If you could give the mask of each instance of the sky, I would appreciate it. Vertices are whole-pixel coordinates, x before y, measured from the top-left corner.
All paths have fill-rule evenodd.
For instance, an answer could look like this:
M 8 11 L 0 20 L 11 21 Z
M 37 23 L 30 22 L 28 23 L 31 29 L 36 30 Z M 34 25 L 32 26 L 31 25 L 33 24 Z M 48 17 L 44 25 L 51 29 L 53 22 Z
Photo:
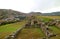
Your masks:
M 60 11 L 60 0 L 0 0 L 0 9 L 12 9 L 18 11 L 25 12 L 23 13 L 33 12 L 37 12 L 48 13 L 53 12 Z

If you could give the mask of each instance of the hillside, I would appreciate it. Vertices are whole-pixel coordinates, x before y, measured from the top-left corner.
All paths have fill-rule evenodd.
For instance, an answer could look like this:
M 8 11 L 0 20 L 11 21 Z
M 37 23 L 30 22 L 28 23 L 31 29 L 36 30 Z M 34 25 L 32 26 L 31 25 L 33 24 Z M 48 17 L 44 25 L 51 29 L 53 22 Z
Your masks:
M 14 19 L 18 20 L 22 17 L 25 17 L 26 15 L 24 13 L 17 11 L 9 9 L 0 9 L 0 20 L 14 20 Z

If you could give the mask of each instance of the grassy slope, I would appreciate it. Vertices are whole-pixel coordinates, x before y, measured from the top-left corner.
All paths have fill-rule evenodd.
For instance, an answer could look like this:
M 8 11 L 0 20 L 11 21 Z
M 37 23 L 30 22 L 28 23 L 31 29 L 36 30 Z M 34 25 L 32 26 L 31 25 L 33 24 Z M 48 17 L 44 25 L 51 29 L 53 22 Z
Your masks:
M 25 21 L 21 22 L 19 22 L 11 24 L 7 24 L 7 25 L 0 26 L 0 39 L 4 39 L 4 37 L 10 34 L 15 31 L 21 27 L 25 24 Z

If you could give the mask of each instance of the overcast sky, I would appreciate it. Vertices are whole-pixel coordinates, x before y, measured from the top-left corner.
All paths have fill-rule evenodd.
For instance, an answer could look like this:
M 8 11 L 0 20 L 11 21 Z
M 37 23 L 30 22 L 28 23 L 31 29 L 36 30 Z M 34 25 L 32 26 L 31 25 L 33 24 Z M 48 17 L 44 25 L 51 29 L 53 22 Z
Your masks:
M 45 13 L 47 12 L 51 12 L 60 11 L 60 0 L 0 0 L 0 8 L 3 9 L 11 9 L 23 12 L 28 13 L 26 12 L 36 11 L 37 13 L 37 11 Z

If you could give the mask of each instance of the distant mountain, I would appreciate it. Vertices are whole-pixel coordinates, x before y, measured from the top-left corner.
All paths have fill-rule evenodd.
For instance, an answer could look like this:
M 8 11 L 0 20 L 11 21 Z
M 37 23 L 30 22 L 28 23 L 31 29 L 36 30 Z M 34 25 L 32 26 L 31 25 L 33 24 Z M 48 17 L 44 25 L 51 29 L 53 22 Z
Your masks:
M 40 15 L 42 13 L 40 12 L 30 12 L 29 15 Z
M 60 12 L 54 12 L 50 13 L 43 13 L 40 15 L 51 16 L 60 16 Z
M 29 15 L 39 15 L 50 16 L 60 16 L 60 12 L 57 12 L 47 13 L 35 12 L 30 12 Z

